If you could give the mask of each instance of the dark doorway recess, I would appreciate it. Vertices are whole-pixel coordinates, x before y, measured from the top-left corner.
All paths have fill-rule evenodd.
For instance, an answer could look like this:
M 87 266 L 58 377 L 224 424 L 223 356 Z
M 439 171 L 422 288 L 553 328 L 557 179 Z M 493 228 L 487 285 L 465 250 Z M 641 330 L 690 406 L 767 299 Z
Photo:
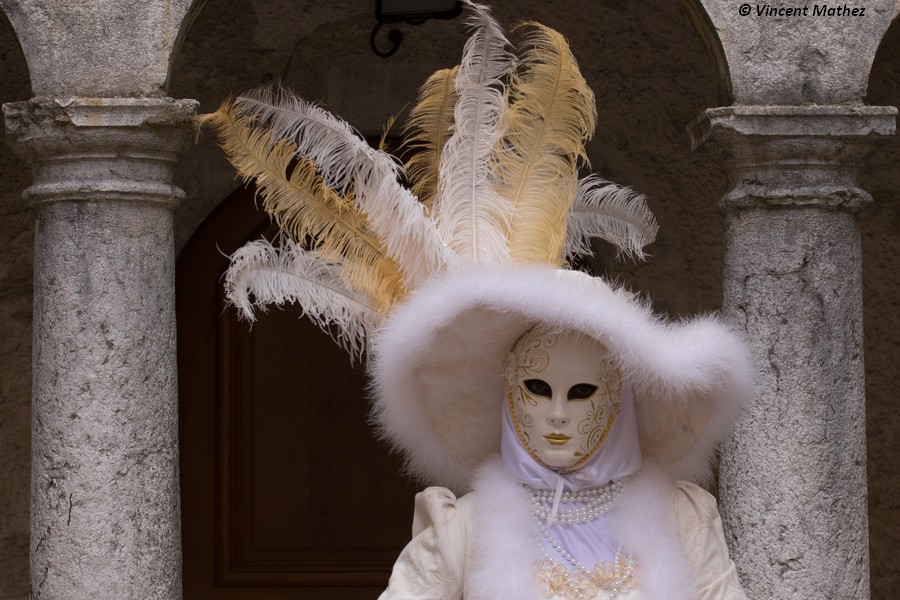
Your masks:
M 197 230 L 178 257 L 177 273 L 178 363 L 180 410 L 180 454 L 185 600 L 372 600 L 386 587 L 391 566 L 410 535 L 415 487 L 400 475 L 400 460 L 374 439 L 368 425 L 364 370 L 358 365 L 352 369 L 347 354 L 294 307 L 270 310 L 253 325 L 238 321 L 235 309 L 225 306 L 222 281 L 228 255 L 248 240 L 275 235 L 266 215 L 255 209 L 252 189 L 241 188 L 225 199 Z

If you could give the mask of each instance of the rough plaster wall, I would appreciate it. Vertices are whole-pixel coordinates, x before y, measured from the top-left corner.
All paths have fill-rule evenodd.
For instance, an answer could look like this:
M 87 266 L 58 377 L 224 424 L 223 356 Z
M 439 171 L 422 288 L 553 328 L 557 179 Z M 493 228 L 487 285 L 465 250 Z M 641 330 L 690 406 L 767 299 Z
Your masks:
M 34 213 L 21 197 L 22 190 L 30 184 L 30 169 L 4 144 L 0 144 L 0 171 L 3 183 L 0 193 L 0 598 L 7 600 L 26 600 L 28 591 L 29 499 L 30 479 L 31 369 L 33 230 Z M 0 15 L 0 102 L 28 99 L 31 95 L 25 60 L 9 22 Z
M 900 263 L 900 156 L 900 138 L 894 137 L 869 160 L 860 175 L 860 183 L 874 198 L 874 202 L 860 211 L 859 220 L 862 234 L 865 356 L 866 376 L 871 569 L 872 598 L 885 600 L 896 597 L 900 584 L 900 465 L 897 459 L 900 454 L 900 398 L 897 391 L 898 357 L 900 353 L 900 279 L 897 274 Z M 866 104 L 900 106 L 900 22 L 895 21 L 887 33 L 872 68 Z

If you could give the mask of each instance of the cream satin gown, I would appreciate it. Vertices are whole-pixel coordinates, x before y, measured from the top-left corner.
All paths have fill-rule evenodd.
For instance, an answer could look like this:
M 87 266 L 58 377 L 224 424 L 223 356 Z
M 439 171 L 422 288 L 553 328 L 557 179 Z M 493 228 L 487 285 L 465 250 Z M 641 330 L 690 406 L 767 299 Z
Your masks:
M 463 596 L 468 537 L 466 532 L 471 510 L 471 494 L 458 499 L 447 488 L 431 487 L 417 495 L 413 529 L 413 538 L 403 551 L 395 564 L 388 588 L 378 600 L 461 600 Z M 675 512 L 682 549 L 692 571 L 692 579 L 699 593 L 698 600 L 748 600 L 739 582 L 733 562 L 729 559 L 720 516 L 714 498 L 702 488 L 687 482 L 678 482 Z M 616 595 L 617 600 L 651 600 L 638 589 Z M 608 598 L 610 591 L 599 593 L 597 600 Z M 565 600 L 555 595 L 549 600 Z

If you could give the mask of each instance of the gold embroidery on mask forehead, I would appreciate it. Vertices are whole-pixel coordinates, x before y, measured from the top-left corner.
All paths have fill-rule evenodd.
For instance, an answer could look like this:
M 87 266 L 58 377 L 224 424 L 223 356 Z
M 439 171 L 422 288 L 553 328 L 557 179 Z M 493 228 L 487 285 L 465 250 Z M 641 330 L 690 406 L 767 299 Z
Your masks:
M 520 337 L 515 344 L 512 352 L 516 361 L 516 370 L 518 378 L 524 378 L 544 371 L 550 365 L 550 358 L 547 349 L 554 347 L 558 343 L 559 335 L 549 334 L 537 328 L 532 328 Z

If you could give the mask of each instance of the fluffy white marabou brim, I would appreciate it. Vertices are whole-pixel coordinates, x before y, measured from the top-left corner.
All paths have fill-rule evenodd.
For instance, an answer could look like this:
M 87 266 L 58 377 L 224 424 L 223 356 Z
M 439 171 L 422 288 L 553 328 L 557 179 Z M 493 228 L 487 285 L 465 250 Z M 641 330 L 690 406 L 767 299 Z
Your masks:
M 398 306 L 375 339 L 370 367 L 374 386 L 373 419 L 380 434 L 404 452 L 410 472 L 424 479 L 463 492 L 470 489 L 473 472 L 487 456 L 498 452 L 503 395 L 503 363 L 518 336 L 535 324 L 580 332 L 602 342 L 616 357 L 625 378 L 634 388 L 643 453 L 664 465 L 670 477 L 701 481 L 708 475 L 711 452 L 749 398 L 749 358 L 741 339 L 711 315 L 684 321 L 667 322 L 650 313 L 649 307 L 624 290 L 614 290 L 601 280 L 583 273 L 536 266 L 472 266 L 435 277 Z

